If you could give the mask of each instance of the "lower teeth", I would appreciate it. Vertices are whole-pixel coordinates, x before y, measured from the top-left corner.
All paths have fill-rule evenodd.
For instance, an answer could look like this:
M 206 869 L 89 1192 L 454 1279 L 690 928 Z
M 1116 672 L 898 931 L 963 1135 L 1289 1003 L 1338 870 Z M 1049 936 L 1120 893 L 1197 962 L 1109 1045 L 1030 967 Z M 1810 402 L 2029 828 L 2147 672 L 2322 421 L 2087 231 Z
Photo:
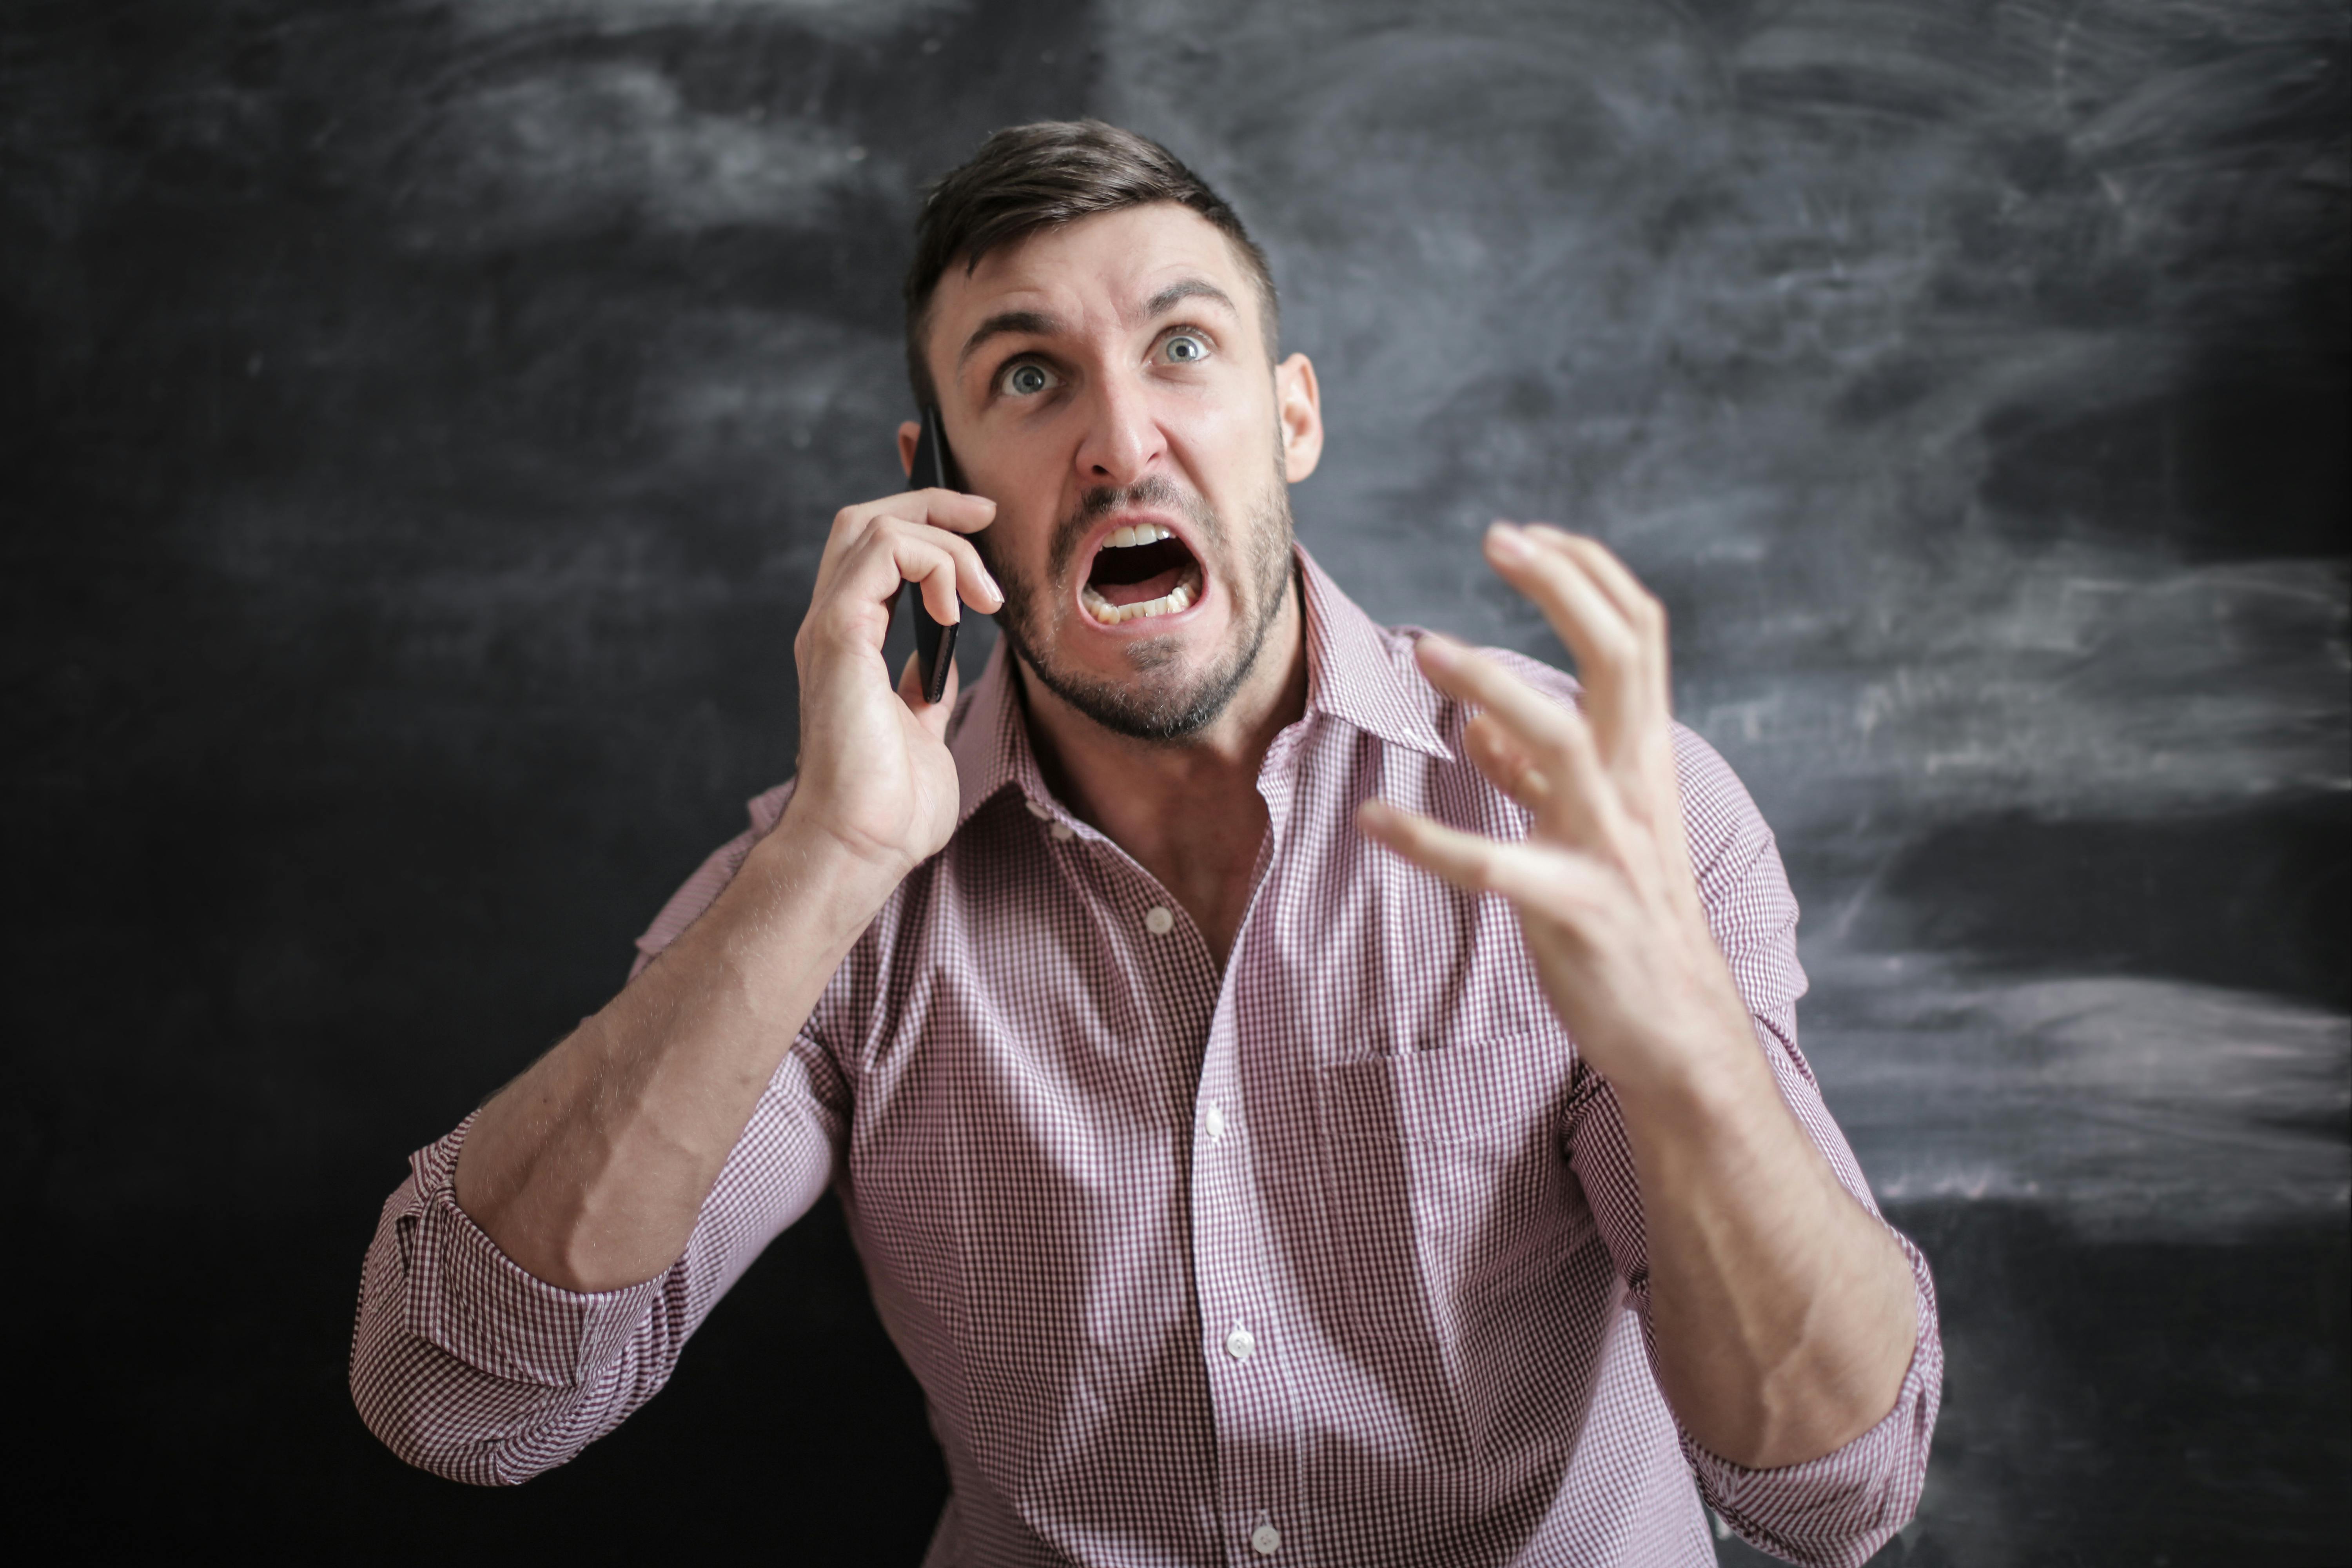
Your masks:
M 1082 588 L 1082 602 L 1091 616 L 1100 623 L 1113 625 L 1130 620 L 1176 613 L 1189 607 L 1194 599 L 1195 591 L 1189 581 L 1180 584 L 1167 595 L 1156 599 L 1123 605 L 1113 605 L 1090 584 Z

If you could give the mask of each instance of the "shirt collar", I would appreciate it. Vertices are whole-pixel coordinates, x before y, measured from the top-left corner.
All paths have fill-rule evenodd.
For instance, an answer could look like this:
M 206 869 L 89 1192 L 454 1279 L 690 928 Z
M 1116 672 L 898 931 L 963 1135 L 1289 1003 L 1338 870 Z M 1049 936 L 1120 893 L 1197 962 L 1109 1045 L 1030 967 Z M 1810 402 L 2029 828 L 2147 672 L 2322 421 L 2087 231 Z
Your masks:
M 1337 720 L 1389 742 L 1449 763 L 1454 757 L 1432 721 L 1432 690 L 1411 665 L 1410 641 L 1383 630 L 1347 596 L 1301 546 L 1294 546 L 1302 586 L 1308 661 L 1307 716 Z M 1034 813 L 1059 816 L 1062 810 L 1045 786 L 1030 745 L 1023 705 L 1014 689 L 1009 640 L 1000 637 L 981 677 L 959 703 L 950 723 L 949 743 L 957 769 L 960 790 L 958 829 L 1003 788 L 1016 786 Z
M 1302 547 L 1296 547 L 1304 595 L 1309 664 L 1308 713 L 1340 720 L 1389 743 L 1419 752 L 1444 763 L 1454 759 L 1433 722 L 1436 694 L 1412 663 L 1411 634 L 1393 633 L 1379 626 L 1350 600 Z

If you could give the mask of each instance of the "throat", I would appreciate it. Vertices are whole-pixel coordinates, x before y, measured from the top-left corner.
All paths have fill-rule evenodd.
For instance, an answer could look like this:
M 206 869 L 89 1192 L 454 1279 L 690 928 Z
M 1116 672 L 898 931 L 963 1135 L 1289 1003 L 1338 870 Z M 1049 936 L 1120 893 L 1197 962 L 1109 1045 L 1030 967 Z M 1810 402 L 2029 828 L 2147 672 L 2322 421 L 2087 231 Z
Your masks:
M 1114 814 L 1124 820 L 1105 828 L 1160 884 L 1200 934 L 1222 973 L 1249 906 L 1269 821 L 1265 802 L 1253 786 L 1240 791 L 1192 792 L 1169 814 L 1131 810 Z

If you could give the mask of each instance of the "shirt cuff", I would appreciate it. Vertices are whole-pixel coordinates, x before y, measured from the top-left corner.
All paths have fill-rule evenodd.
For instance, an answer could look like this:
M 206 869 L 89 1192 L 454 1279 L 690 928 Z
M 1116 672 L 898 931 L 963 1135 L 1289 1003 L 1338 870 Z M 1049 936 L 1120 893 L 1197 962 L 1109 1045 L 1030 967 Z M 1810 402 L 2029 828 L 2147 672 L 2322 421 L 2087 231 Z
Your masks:
M 1913 1268 L 1917 1328 L 1914 1352 L 1893 1407 L 1876 1425 L 1830 1453 L 1800 1464 L 1769 1469 L 1744 1467 L 1704 1448 L 1684 1432 L 1682 1444 L 1705 1495 L 1727 1522 L 1748 1541 L 1793 1563 L 1835 1568 L 1861 1564 L 1912 1517 L 1924 1485 L 1927 1454 L 1942 1392 L 1943 1359 L 1933 1287 L 1922 1258 L 1906 1244 Z
M 458 1152 L 474 1119 L 471 1115 L 445 1138 L 411 1156 L 413 1197 L 396 1221 L 405 1278 L 404 1306 L 410 1331 L 472 1369 L 501 1381 L 555 1389 L 575 1389 L 618 1358 L 635 1328 L 644 1321 L 663 1281 L 661 1276 L 614 1291 L 586 1293 L 566 1290 L 540 1279 L 509 1258 L 457 1203 L 453 1183 Z

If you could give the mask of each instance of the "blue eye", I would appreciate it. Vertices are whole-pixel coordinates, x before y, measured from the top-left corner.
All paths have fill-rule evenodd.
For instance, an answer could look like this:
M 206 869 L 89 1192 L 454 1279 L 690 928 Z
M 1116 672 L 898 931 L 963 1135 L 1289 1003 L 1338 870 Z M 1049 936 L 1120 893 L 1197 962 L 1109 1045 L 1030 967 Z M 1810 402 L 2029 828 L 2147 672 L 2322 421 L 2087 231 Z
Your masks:
M 1019 396 L 1032 396 L 1049 389 L 1053 379 L 1043 367 L 1033 363 L 1023 363 L 1011 367 L 1005 374 L 1003 384 L 1007 392 Z
M 1208 345 L 1200 337 L 1188 333 L 1180 333 L 1170 338 L 1165 344 L 1165 353 L 1170 360 L 1181 363 L 1196 363 L 1206 358 L 1209 352 Z

